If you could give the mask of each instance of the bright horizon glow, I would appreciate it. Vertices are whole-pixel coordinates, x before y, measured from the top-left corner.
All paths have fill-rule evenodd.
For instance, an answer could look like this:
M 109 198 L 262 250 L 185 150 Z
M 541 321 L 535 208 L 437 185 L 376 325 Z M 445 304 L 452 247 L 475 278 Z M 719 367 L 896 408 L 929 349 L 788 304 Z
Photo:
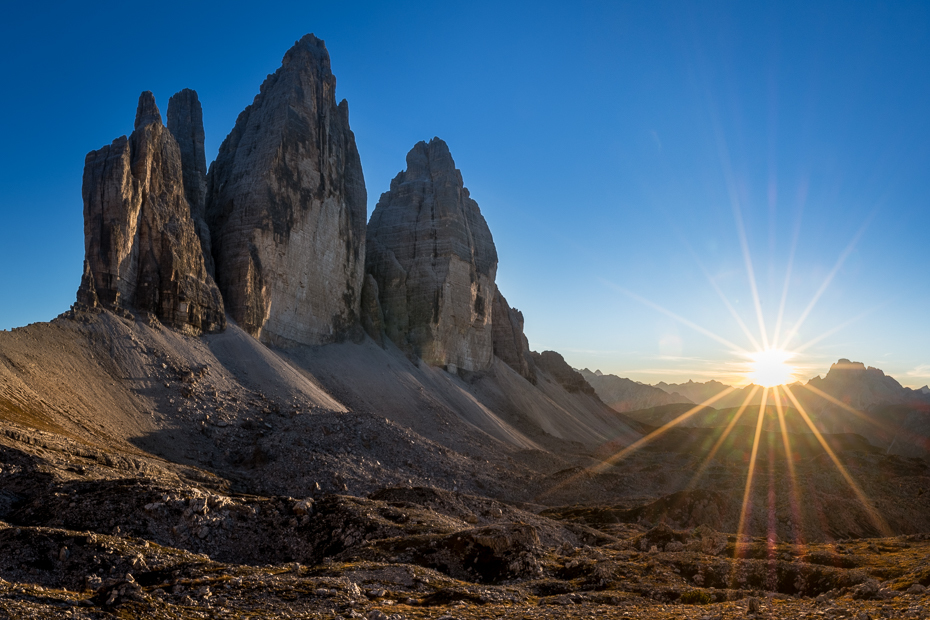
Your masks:
M 787 362 L 794 357 L 794 353 L 778 349 L 766 349 L 749 354 L 751 360 L 748 364 L 749 369 L 746 375 L 750 382 L 765 388 L 769 388 L 794 382 L 797 368 Z

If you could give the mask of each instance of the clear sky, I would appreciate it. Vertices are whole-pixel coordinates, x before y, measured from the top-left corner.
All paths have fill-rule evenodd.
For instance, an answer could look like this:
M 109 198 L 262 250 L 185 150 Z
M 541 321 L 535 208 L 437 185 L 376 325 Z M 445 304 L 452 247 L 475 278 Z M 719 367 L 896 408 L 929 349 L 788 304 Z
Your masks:
M 930 2 L 695 2 L 329 3 L 19 3 L 6 7 L 0 30 L 0 117 L 4 147 L 0 152 L 0 329 L 48 320 L 70 307 L 79 282 L 83 255 L 81 183 L 84 155 L 131 131 L 138 94 L 152 89 L 164 114 L 170 95 L 186 86 L 198 90 L 204 109 L 208 160 L 294 40 L 310 31 L 325 40 L 361 155 L 372 210 L 415 141 L 443 137 L 491 228 L 499 254 L 498 284 L 510 303 L 524 312 L 531 348 L 559 350 L 571 364 L 650 382 L 716 378 L 738 383 L 733 347 L 756 348 L 732 314 L 739 316 L 760 346 L 759 314 L 772 340 L 785 288 L 782 333 L 791 329 L 816 297 L 788 349 L 822 337 L 798 356 L 801 379 L 823 373 L 839 356 L 863 361 L 916 388 L 930 382 Z M 745 257 L 749 256 L 761 311 L 757 311 Z

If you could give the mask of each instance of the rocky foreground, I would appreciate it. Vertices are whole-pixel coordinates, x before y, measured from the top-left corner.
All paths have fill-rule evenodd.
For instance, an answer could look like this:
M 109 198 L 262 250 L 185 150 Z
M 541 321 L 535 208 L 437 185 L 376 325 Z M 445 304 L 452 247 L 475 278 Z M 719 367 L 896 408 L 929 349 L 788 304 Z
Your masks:
M 300 523 L 304 504 L 258 497 L 251 506 L 225 498 L 165 493 L 152 511 L 165 510 L 164 519 L 247 522 L 298 521 L 281 528 L 282 539 L 293 538 L 310 529 L 326 552 L 318 563 L 238 564 L 124 535 L 107 535 L 59 528 L 0 525 L 0 542 L 5 550 L 0 593 L 0 612 L 11 618 L 136 618 L 351 618 L 628 617 L 635 618 L 822 617 L 923 618 L 930 603 L 924 583 L 930 578 L 925 560 L 930 542 L 919 536 L 801 547 L 756 541 L 745 550 L 746 559 L 733 560 L 734 542 L 711 532 L 677 532 L 660 528 L 595 534 L 591 545 L 579 545 L 571 534 L 543 541 L 529 525 L 511 523 L 480 526 L 414 501 L 357 500 L 332 495 L 320 500 L 316 520 L 345 525 L 325 535 L 312 526 Z M 412 525 L 403 528 L 396 522 L 407 518 Z M 257 508 L 271 514 L 247 513 Z
M 599 473 L 595 454 L 515 452 L 498 462 L 444 448 L 391 423 L 378 426 L 356 413 L 315 408 L 286 412 L 275 396 L 222 395 L 211 416 L 187 409 L 208 392 L 218 370 L 190 373 L 162 353 L 163 375 L 156 379 L 180 408 L 161 414 L 180 439 L 200 438 L 180 448 L 196 458 L 165 458 L 126 445 L 98 430 L 96 442 L 24 410 L 18 422 L 0 421 L 0 618 L 521 618 L 564 617 L 671 618 L 926 618 L 930 607 L 930 536 L 919 533 L 877 538 L 839 538 L 874 527 L 839 481 L 821 473 L 823 455 L 808 455 L 797 465 L 819 490 L 810 501 L 823 507 L 803 523 L 816 543 L 784 536 L 784 507 L 770 513 L 780 521 L 770 536 L 736 538 L 739 505 L 732 505 L 746 468 L 711 465 L 715 473 L 694 491 L 651 498 L 681 487 L 700 459 L 674 452 L 675 439 Z M 863 461 L 856 471 L 885 468 L 868 492 L 876 494 L 882 480 L 891 490 L 879 506 L 915 505 L 916 512 L 885 515 L 897 531 L 924 531 L 926 464 L 862 452 L 845 452 L 845 462 Z M 366 429 L 352 441 L 333 442 L 324 430 Z M 765 510 L 748 529 L 765 532 Z M 295 426 L 302 418 L 318 431 L 315 436 Z M 761 485 L 755 506 L 765 506 L 765 485 Z M 285 437 L 300 448 L 288 452 Z
M 49 432 L 6 430 L 0 441 L 0 514 L 0 616 L 12 618 L 510 618 L 562 617 L 675 618 L 786 617 L 925 618 L 930 607 L 930 535 L 914 535 L 802 545 L 758 538 L 742 540 L 704 526 L 682 529 L 605 518 L 602 510 L 552 509 L 425 487 L 382 488 L 365 497 L 318 493 L 311 497 L 263 496 L 224 492 L 225 482 L 202 471 L 199 485 L 192 482 L 196 469 L 181 477 L 128 458 L 114 458 L 82 448 Z

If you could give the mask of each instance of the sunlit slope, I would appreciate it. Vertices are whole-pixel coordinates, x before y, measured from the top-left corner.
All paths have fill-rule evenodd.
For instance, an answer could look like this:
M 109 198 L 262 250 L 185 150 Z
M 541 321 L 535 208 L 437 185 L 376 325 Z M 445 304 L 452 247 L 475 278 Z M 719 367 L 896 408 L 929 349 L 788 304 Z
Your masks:
M 478 430 L 507 445 L 534 449 L 567 447 L 561 442 L 576 442 L 591 448 L 618 437 L 627 442 L 639 437 L 638 433 L 595 397 L 581 393 L 571 393 L 540 369 L 537 385 L 532 384 L 496 358 L 489 371 L 473 374 L 453 375 L 423 363 L 413 363 L 387 340 L 383 350 L 369 341 L 362 345 L 344 344 L 302 349 L 296 348 L 281 351 L 292 363 L 317 379 L 351 408 L 387 417 L 437 441 L 453 441 L 457 423 L 464 423 L 466 429 Z
M 60 319 L 0 333 L 0 418 L 31 427 L 66 433 L 85 440 L 110 442 L 125 447 L 130 440 L 160 428 L 178 414 L 207 416 L 217 408 L 233 405 L 243 392 L 256 390 L 273 397 L 299 399 L 304 406 L 342 411 L 346 408 L 307 377 L 290 368 L 284 361 L 233 325 L 225 333 L 203 339 L 184 336 L 170 329 L 105 313 L 80 315 L 81 320 Z M 195 383 L 208 375 L 216 401 L 209 406 L 174 394 L 178 387 Z
M 231 323 L 226 332 L 196 339 L 160 326 L 107 313 L 76 314 L 77 320 L 65 319 L 0 333 L 0 420 L 59 433 L 129 451 L 148 450 L 171 458 L 205 452 L 193 431 L 214 424 L 238 424 L 242 415 L 253 410 L 264 416 L 317 411 L 343 412 L 350 410 L 411 429 L 422 437 L 474 455 L 491 450 L 558 449 L 580 444 L 593 448 L 608 440 L 630 441 L 639 435 L 594 396 L 570 393 L 543 373 L 535 386 L 500 362 L 484 373 L 458 376 L 409 359 L 388 342 L 383 349 L 370 341 L 278 350 L 264 346 Z

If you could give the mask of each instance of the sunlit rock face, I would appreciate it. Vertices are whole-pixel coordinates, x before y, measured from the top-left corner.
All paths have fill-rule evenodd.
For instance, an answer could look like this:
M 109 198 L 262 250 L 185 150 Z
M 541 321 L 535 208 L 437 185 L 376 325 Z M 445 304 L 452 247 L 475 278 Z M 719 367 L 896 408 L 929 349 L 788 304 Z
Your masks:
M 153 313 L 164 323 L 189 334 L 223 330 L 225 326 L 225 314 L 220 292 L 207 270 L 184 187 L 181 154 L 178 144 L 164 125 L 151 91 L 140 95 L 133 133 L 128 137 L 121 137 L 99 150 L 90 152 L 86 157 L 83 184 L 85 236 L 85 270 L 78 296 L 79 302 L 89 305 L 98 303 L 111 308 L 124 308 Z
M 377 282 L 386 335 L 397 345 L 432 365 L 474 371 L 489 368 L 493 356 L 492 308 L 496 293 L 497 254 L 490 231 L 476 202 L 471 199 L 447 146 L 442 140 L 435 138 L 428 143 L 420 142 L 407 154 L 407 169 L 392 180 L 390 190 L 382 195 L 369 221 L 366 269 Z
M 493 350 L 495 355 L 533 384 L 537 382 L 534 362 L 529 347 L 528 340 L 524 334 L 524 318 L 522 312 L 509 306 L 508 302 L 498 290 L 495 296 L 492 312 L 493 340 Z
M 286 53 L 281 67 L 266 79 L 252 104 L 241 113 L 232 132 L 226 138 L 208 174 L 207 213 L 217 277 L 229 313 L 241 327 L 264 342 L 318 344 L 337 340 L 358 324 L 363 276 L 367 198 L 358 151 L 348 122 L 348 103 L 335 101 L 336 82 L 324 42 L 307 34 Z

